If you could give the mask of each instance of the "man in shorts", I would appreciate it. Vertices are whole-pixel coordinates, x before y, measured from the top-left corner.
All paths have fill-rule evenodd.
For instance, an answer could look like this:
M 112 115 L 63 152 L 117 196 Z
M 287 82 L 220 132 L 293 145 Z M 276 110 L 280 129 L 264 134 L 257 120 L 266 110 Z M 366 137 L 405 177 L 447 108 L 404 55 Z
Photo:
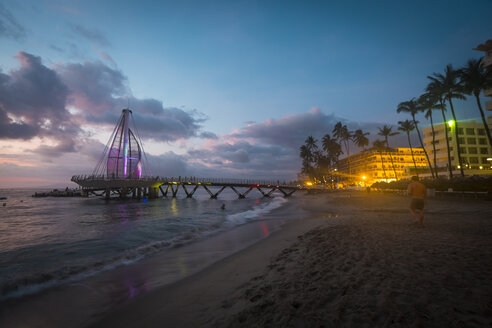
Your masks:
M 410 205 L 410 210 L 413 216 L 417 219 L 417 213 L 418 215 L 418 220 L 423 228 L 424 208 L 424 202 L 426 195 L 426 186 L 419 182 L 419 178 L 417 176 L 413 176 L 412 181 L 409 185 L 407 191 L 408 195 L 412 197 Z

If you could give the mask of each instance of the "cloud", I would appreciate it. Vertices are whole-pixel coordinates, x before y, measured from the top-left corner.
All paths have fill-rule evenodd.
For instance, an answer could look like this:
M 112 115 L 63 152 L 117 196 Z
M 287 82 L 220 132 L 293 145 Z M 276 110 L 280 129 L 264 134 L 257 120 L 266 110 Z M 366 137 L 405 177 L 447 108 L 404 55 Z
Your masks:
M 78 24 L 70 23 L 69 22 L 68 26 L 72 31 L 80 36 L 84 37 L 84 38 L 101 46 L 107 47 L 111 46 L 110 42 L 109 41 L 104 34 L 104 33 L 94 28 L 88 28 Z
M 19 69 L 13 70 L 8 74 L 0 73 L 0 139 L 30 139 L 36 136 L 50 139 L 54 145 L 44 145 L 35 151 L 51 156 L 58 156 L 62 153 L 75 151 L 75 143 L 74 139 L 81 131 L 79 127 L 71 121 L 71 114 L 66 110 L 65 105 L 68 94 L 68 89 L 56 72 L 43 65 L 40 58 L 24 52 L 19 52 L 16 57 L 20 65 Z
M 64 65 L 60 65 L 56 68 L 70 92 L 68 99 L 70 105 L 82 110 L 87 113 L 98 115 L 104 115 L 106 111 L 114 110 L 118 104 L 118 99 L 128 94 L 129 90 L 126 84 L 126 78 L 121 71 L 111 68 L 99 61 L 94 62 L 74 63 Z
M 26 33 L 25 28 L 21 25 L 4 5 L 0 3 L 0 37 L 9 38 L 16 40 L 20 40 L 26 37 Z

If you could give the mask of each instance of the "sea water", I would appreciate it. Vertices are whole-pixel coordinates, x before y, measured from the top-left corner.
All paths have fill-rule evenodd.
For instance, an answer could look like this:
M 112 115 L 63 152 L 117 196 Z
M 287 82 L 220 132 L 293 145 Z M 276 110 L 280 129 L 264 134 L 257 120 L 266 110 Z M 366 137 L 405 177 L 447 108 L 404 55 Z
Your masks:
M 246 199 L 238 200 L 236 195 L 230 191 L 224 191 L 217 200 L 211 200 L 205 192 L 197 192 L 193 198 L 186 198 L 180 193 L 177 198 L 164 198 L 153 200 L 114 200 L 106 201 L 98 197 L 83 198 L 79 197 L 57 198 L 50 197 L 40 198 L 30 197 L 38 190 L 2 189 L 0 195 L 8 199 L 0 201 L 0 301 L 26 296 L 53 287 L 80 280 L 122 266 L 126 266 L 167 250 L 199 241 L 254 220 L 260 219 L 269 212 L 286 204 L 287 200 L 281 197 L 265 198 L 258 192 L 252 191 Z M 220 209 L 223 203 L 226 209 Z

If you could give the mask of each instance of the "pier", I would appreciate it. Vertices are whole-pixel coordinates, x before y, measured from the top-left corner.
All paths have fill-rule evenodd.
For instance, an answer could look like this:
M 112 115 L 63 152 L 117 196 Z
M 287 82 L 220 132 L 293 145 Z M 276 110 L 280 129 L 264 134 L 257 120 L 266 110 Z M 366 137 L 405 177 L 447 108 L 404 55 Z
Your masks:
M 192 198 L 199 188 L 204 189 L 209 195 L 211 199 L 216 199 L 228 187 L 237 194 L 239 199 L 244 198 L 254 189 L 258 190 L 264 197 L 270 197 L 276 191 L 282 193 L 284 197 L 288 197 L 298 190 L 305 189 L 295 182 L 268 181 L 251 179 L 246 180 L 242 179 L 180 178 L 153 177 L 151 173 L 139 134 L 133 119 L 132 111 L 128 109 L 123 109 L 120 118 L 113 131 L 101 157 L 91 175 L 74 175 L 71 180 L 81 187 L 83 196 L 95 195 L 109 199 L 116 197 L 123 199 L 129 198 L 142 199 L 153 199 L 161 197 L 177 197 L 178 192 L 181 188 L 187 198 Z
M 109 199 L 117 197 L 123 199 L 131 198 L 138 199 L 146 198 L 151 199 L 163 197 L 177 197 L 178 192 L 181 188 L 184 193 L 186 198 L 192 198 L 198 189 L 201 188 L 207 192 L 211 199 L 216 199 L 226 188 L 230 188 L 240 199 L 244 198 L 254 189 L 258 190 L 264 197 L 270 197 L 275 191 L 279 191 L 285 197 L 289 197 L 295 192 L 304 188 L 293 183 L 289 183 L 277 181 L 250 180 L 240 179 L 221 179 L 187 178 L 143 177 L 136 179 L 129 178 L 125 179 L 109 178 L 105 176 L 73 176 L 71 180 L 81 186 L 83 195 L 87 196 L 94 195 Z

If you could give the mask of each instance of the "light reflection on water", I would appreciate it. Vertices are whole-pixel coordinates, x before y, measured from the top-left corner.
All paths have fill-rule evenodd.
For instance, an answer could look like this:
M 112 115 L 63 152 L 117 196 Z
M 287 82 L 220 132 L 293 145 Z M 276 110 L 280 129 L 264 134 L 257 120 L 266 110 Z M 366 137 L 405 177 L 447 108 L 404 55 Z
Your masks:
M 226 227 L 227 216 L 248 211 L 265 205 L 272 200 L 255 198 L 236 200 L 235 193 L 225 191 L 218 200 L 209 200 L 207 195 L 196 194 L 196 198 L 173 198 L 150 200 L 146 203 L 136 200 L 121 201 L 117 200 L 105 201 L 98 198 L 31 198 L 34 191 L 20 190 L 3 190 L 1 194 L 8 196 L 7 205 L 0 210 L 0 294 L 22 288 L 22 284 L 41 284 L 47 281 L 68 279 L 81 274 L 96 272 L 119 265 L 134 262 L 148 255 L 169 247 L 193 241 L 213 232 Z M 185 264 L 177 262 L 180 274 L 186 275 L 189 271 Z M 127 284 L 133 287 L 133 295 L 137 292 L 131 278 Z M 267 226 L 261 228 L 265 236 L 269 234 Z M 141 279 L 137 279 L 139 286 L 145 285 Z M 224 202 L 226 210 L 219 209 Z M 251 192 L 251 197 L 257 197 Z M 241 220 L 233 223 L 240 224 Z

